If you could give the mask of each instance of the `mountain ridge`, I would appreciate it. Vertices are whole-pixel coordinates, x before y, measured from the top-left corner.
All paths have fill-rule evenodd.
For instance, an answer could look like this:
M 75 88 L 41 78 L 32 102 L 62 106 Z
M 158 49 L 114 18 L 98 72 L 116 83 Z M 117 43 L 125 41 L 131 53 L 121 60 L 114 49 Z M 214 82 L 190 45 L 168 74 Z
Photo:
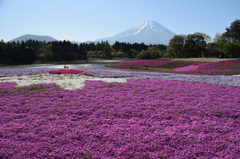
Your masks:
M 94 41 L 79 42 L 77 41 L 70 41 L 70 42 L 78 44 L 83 43 L 88 43 L 93 42 L 95 43 L 103 41 L 108 41 L 112 46 L 116 41 L 120 42 L 133 43 L 143 43 L 147 45 L 152 44 L 161 44 L 168 45 L 169 42 L 172 37 L 176 34 L 170 30 L 158 23 L 158 22 L 150 20 L 147 20 L 132 27 L 118 34 L 111 36 L 112 37 L 101 38 Z M 33 40 L 50 42 L 53 41 L 58 41 L 58 40 L 50 36 L 45 35 L 47 36 L 28 34 L 26 34 L 11 40 L 8 42 L 13 42 L 13 41 L 17 42 L 26 41 L 31 39 Z
M 115 43 L 117 41 L 122 42 L 137 43 L 152 44 L 163 44 L 167 45 L 172 37 L 176 34 L 162 25 L 155 21 L 147 20 L 135 26 L 120 33 L 110 37 L 98 39 L 94 42 L 101 41 L 107 41 L 111 44 Z
M 23 35 L 14 39 L 13 39 L 8 42 L 13 42 L 13 41 L 17 42 L 26 41 L 32 39 L 30 40 L 44 41 L 48 42 L 53 41 L 58 41 L 58 40 L 50 36 L 44 35 L 36 35 L 30 34 L 27 34 Z

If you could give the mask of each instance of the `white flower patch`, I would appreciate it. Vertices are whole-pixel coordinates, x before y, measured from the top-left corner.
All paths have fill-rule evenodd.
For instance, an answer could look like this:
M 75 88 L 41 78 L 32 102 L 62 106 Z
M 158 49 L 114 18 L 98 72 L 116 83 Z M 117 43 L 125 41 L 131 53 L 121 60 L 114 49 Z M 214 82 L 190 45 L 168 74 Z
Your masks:
M 123 78 L 101 78 L 88 76 L 84 75 L 76 74 L 37 74 L 37 75 L 17 76 L 8 77 L 4 77 L 0 78 L 0 82 L 16 82 L 18 87 L 26 86 L 34 84 L 40 84 L 55 83 L 62 88 L 70 90 L 79 89 L 84 87 L 86 79 L 87 80 L 99 81 L 112 82 L 127 82 L 127 80 Z

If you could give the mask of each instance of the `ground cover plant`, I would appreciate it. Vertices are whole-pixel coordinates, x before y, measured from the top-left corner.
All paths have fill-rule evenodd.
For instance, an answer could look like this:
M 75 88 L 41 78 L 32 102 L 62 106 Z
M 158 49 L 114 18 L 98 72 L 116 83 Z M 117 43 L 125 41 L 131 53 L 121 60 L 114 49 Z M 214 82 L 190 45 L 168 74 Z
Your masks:
M 73 69 L 60 69 L 58 70 L 51 71 L 48 73 L 53 74 L 80 74 L 84 72 L 85 71 Z
M 228 75 L 236 74 L 240 74 L 240 60 L 224 60 L 226 61 L 222 61 L 212 62 L 204 63 L 196 65 L 192 65 L 184 67 L 174 69 L 174 71 L 179 72 L 193 73 L 198 74 L 206 74 L 217 75 L 221 74 Z
M 198 74 L 219 75 L 231 75 L 240 74 L 240 60 L 232 60 L 216 61 L 212 62 L 194 61 L 190 61 L 160 60 L 138 60 L 134 61 L 129 61 L 117 63 L 112 65 L 114 68 L 114 66 L 119 67 L 137 69 L 147 69 L 160 71 L 165 72 L 179 73 L 190 74 Z
M 172 71 L 173 68 L 182 67 L 190 65 L 197 65 L 205 62 L 191 61 L 180 61 L 162 60 L 135 60 L 137 61 L 132 61 L 120 62 L 112 65 L 112 66 L 117 67 L 129 68 L 136 69 L 147 69 L 163 71 Z
M 54 83 L 62 88 L 72 90 L 76 89 L 83 88 L 86 80 L 90 80 L 110 82 L 126 82 L 126 79 L 118 78 L 101 78 L 83 75 L 83 71 L 81 70 L 70 69 L 64 70 L 65 69 L 62 69 L 58 70 L 50 71 L 49 74 L 36 74 L 30 75 L 16 76 L 4 77 L 0 78 L 0 82 L 14 82 L 17 84 L 16 87 L 22 87 L 37 84 L 49 84 Z
M 26 72 L 22 71 L 25 76 L 17 76 L 9 70 L 11 77 L 6 73 L 6 77 L 0 77 L 0 158 L 109 158 L 158 158 L 162 159 L 174 158 L 178 159 L 193 158 L 240 158 L 240 76 L 234 76 L 185 75 L 181 74 L 135 71 L 111 70 L 87 70 L 79 70 L 79 74 L 65 74 L 67 71 L 55 70 L 58 74 L 49 74 L 47 70 L 45 73 L 33 74 L 26 76 Z M 84 83 L 81 88 L 68 89 L 59 81 L 63 80 L 70 83 L 75 79 L 76 83 Z M 22 81 L 27 81 L 28 85 L 21 85 Z M 41 79 L 42 83 L 33 83 Z M 81 78 L 87 78 L 82 82 Z
M 58 70 L 54 68 L 24 68 L 26 69 L 19 68 L 15 68 L 13 69 L 0 69 L 0 77 L 13 76 L 27 75 L 31 75 L 43 73 L 47 73 L 51 71 Z

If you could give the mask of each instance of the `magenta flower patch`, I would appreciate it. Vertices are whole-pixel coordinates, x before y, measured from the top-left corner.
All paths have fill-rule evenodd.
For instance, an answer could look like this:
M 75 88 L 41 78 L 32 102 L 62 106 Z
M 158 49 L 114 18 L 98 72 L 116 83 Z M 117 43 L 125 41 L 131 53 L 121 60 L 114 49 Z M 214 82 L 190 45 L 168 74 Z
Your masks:
M 157 72 L 165 72 L 176 73 L 195 74 L 200 74 L 219 75 L 229 75 L 240 74 L 240 60 L 229 60 L 214 62 L 205 62 L 185 61 L 175 61 L 155 60 L 136 60 L 138 61 L 133 61 L 121 62 L 113 65 L 125 66 L 129 66 L 148 67 L 154 67 L 170 69 L 171 70 L 165 71 L 154 71 Z
M 227 61 L 222 61 L 209 63 L 201 64 L 199 65 L 199 69 L 195 71 L 195 73 L 202 74 L 233 74 L 240 74 L 240 61 L 238 60 L 225 60 Z
M 137 61 L 132 61 L 120 62 L 116 64 L 112 64 L 114 65 L 125 66 L 130 66 L 147 67 L 155 67 L 168 68 L 172 68 L 170 69 L 175 68 L 182 67 L 190 65 L 196 65 L 204 63 L 204 62 L 187 61 L 175 61 L 159 60 L 135 60 Z
M 48 73 L 52 74 L 80 74 L 84 72 L 85 71 L 74 69 L 58 69 L 60 70 L 55 70 Z
M 170 62 L 171 61 L 157 60 L 139 60 L 135 61 L 130 61 L 124 62 L 120 62 L 116 64 L 113 65 L 129 66 L 138 66 L 142 67 L 140 66 L 145 67 L 157 67 Z
M 236 60 L 226 60 L 224 61 L 212 62 L 204 63 L 199 65 L 199 69 L 203 69 L 217 67 L 222 67 L 220 66 L 224 67 L 226 65 L 236 65 L 240 63 Z
M 179 159 L 192 158 L 240 158 L 240 151 L 239 147 L 240 137 L 240 86 L 226 86 L 214 84 L 153 79 L 144 79 L 140 77 L 141 72 L 135 74 L 135 79 L 128 79 L 127 82 L 113 82 L 109 83 L 101 81 L 86 81 L 85 85 L 82 89 L 70 90 L 65 90 L 54 84 L 40 84 L 23 87 L 14 88 L 14 82 L 0 82 L 0 158 L 95 158 L 106 158 L 110 159 L 121 158 L 175 158 Z M 150 77 L 154 74 L 141 74 L 146 78 Z M 122 71 L 123 76 L 125 73 L 130 76 L 130 72 Z M 193 80 L 198 77 L 194 76 Z
M 174 69 L 175 72 L 189 73 L 192 74 L 208 74 L 212 75 L 217 74 L 239 74 L 240 72 L 240 64 L 239 60 L 225 60 L 227 61 L 210 62 L 204 63 L 197 65 L 193 65 L 177 68 Z
M 187 72 L 195 70 L 199 68 L 199 66 L 197 65 L 191 65 L 187 66 L 178 68 L 175 68 L 174 71 L 179 72 Z

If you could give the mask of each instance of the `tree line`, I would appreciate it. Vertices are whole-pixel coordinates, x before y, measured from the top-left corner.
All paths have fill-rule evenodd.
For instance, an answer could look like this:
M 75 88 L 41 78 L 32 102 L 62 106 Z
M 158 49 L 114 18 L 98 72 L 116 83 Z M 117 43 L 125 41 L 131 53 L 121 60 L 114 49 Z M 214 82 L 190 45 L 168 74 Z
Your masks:
M 143 55 L 144 51 L 151 50 L 151 55 L 146 58 L 159 58 L 161 54 L 159 50 L 166 50 L 167 46 L 163 45 L 146 45 L 143 43 L 140 44 L 136 43 L 132 44 L 128 43 L 116 42 L 112 45 L 109 44 L 108 41 L 104 41 L 96 43 L 90 42 L 92 43 L 84 43 L 76 44 L 65 40 L 63 41 L 57 41 L 47 42 L 43 41 L 27 40 L 28 41 L 16 42 L 8 42 L 6 43 L 3 41 L 0 42 L 0 64 L 8 64 L 12 65 L 21 64 L 31 64 L 37 61 L 45 62 L 60 61 L 88 60 L 90 58 L 102 58 L 106 59 L 119 58 L 137 58 L 135 57 L 141 58 L 146 55 Z
M 240 58 L 240 20 L 237 20 L 232 22 L 230 27 L 222 34 L 217 33 L 212 42 L 210 35 L 209 36 L 203 33 L 197 32 L 193 34 L 185 35 L 175 35 L 170 41 L 168 46 L 160 44 L 158 45 L 146 45 L 143 43 L 128 43 L 116 41 L 112 46 L 106 41 L 95 43 L 93 42 L 76 44 L 65 40 L 63 41 L 54 41 L 50 42 L 30 40 L 19 42 L 8 42 L 0 41 L 0 64 L 9 64 L 13 65 L 18 64 L 31 64 L 37 61 L 46 62 L 59 61 L 63 61 L 86 60 L 90 58 L 103 58 L 107 59 L 118 58 L 127 58 L 150 59 L 161 58 L 163 57 L 174 58 L 201 57 Z
M 176 35 L 170 40 L 167 51 L 167 56 L 172 57 L 182 58 L 191 57 L 204 57 L 235 58 L 239 58 L 240 56 L 240 20 L 234 20 L 236 21 L 232 22 L 230 27 L 226 28 L 226 32 L 222 33 L 224 34 L 217 33 L 212 41 L 210 37 L 206 34 L 197 32 L 197 33 L 187 35 Z

